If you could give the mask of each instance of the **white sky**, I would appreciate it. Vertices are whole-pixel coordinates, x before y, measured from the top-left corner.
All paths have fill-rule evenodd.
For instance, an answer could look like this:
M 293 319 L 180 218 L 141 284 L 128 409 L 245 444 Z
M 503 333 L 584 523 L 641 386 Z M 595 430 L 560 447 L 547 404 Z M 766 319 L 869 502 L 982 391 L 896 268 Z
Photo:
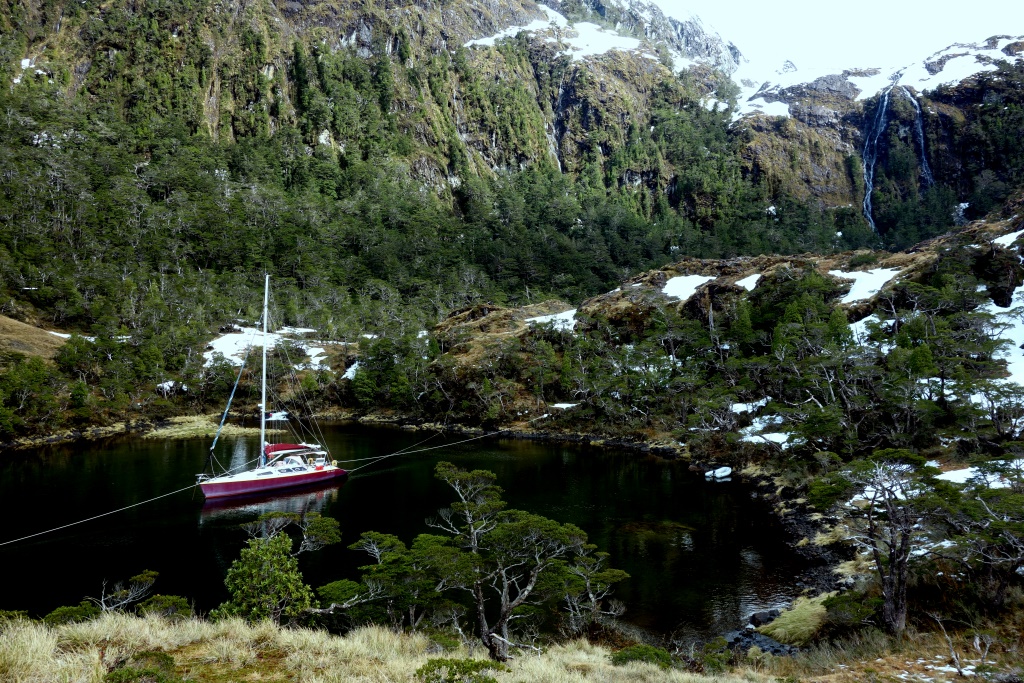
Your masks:
M 954 3 L 946 0 L 864 0 L 854 3 L 838 3 L 827 0 L 654 0 L 668 15 L 681 19 L 694 15 L 700 17 L 706 28 L 715 30 L 727 41 L 732 41 L 748 59 L 762 68 L 776 69 L 787 59 L 793 61 L 799 70 L 819 71 L 824 67 L 840 69 L 855 67 L 899 67 L 918 61 L 955 42 L 978 42 L 997 34 L 1024 35 L 1024 0 L 978 0 Z

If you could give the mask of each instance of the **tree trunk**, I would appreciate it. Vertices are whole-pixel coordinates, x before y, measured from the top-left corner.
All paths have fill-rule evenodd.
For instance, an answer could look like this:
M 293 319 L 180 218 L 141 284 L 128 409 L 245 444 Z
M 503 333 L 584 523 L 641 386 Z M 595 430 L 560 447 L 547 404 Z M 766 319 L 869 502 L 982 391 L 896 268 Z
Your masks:
M 907 608 L 907 599 L 906 588 L 907 584 L 906 567 L 897 566 L 892 568 L 883 578 L 883 594 L 884 600 L 882 614 L 885 627 L 893 636 L 900 636 L 906 628 Z
M 483 587 L 480 583 L 476 583 L 472 591 L 476 607 L 479 630 L 482 644 L 487 648 L 490 658 L 499 662 L 508 662 L 508 644 L 495 636 L 496 635 L 488 624 L 485 607 L 486 603 Z

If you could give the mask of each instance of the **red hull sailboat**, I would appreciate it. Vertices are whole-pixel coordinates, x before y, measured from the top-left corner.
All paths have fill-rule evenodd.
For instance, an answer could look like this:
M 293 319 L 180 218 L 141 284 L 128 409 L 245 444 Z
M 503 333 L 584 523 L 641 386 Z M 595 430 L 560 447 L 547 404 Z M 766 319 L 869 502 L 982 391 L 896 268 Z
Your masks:
M 234 474 L 226 474 L 199 481 L 199 485 L 206 499 L 236 495 L 243 495 L 324 482 L 347 476 L 347 471 L 328 461 L 326 451 L 313 444 L 267 444 L 264 448 L 264 465 Z
M 267 332 L 269 300 L 269 274 L 266 278 L 263 317 L 263 354 L 262 387 L 260 411 L 261 419 L 260 441 L 262 448 L 257 459 L 258 464 L 255 468 L 236 472 L 229 471 L 219 475 L 199 474 L 196 479 L 206 499 L 265 492 L 330 481 L 347 476 L 347 471 L 337 466 L 337 461 L 330 460 L 328 450 L 316 443 L 287 443 L 269 444 L 266 440 L 266 424 L 269 418 L 278 421 L 287 419 L 287 412 L 267 413 L 266 380 Z M 219 434 L 219 429 L 211 449 L 211 463 Z M 230 409 L 230 398 L 225 415 L 225 419 Z

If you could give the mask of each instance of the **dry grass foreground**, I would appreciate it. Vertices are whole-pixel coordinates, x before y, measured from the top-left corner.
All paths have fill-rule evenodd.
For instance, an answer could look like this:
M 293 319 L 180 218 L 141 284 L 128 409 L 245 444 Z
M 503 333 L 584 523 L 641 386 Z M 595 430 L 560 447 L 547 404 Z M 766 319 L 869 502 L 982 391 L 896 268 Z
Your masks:
M 32 356 L 38 356 L 48 359 L 53 358 L 66 340 L 44 330 L 10 318 L 0 315 L 0 350 L 17 352 Z
M 321 631 L 279 628 L 269 623 L 251 625 L 239 620 L 227 620 L 215 623 L 194 619 L 174 623 L 155 615 L 143 618 L 121 614 L 107 614 L 93 621 L 52 627 L 24 620 L 0 621 L 0 681 L 7 683 L 101 683 L 111 669 L 141 653 L 157 650 L 173 656 L 177 675 L 189 681 L 208 682 L 241 681 L 323 683 L 416 683 L 415 671 L 433 657 L 482 658 L 482 649 L 439 653 L 429 639 L 421 635 L 398 634 L 380 627 L 363 627 L 341 638 Z M 754 672 L 707 677 L 635 663 L 624 666 L 612 666 L 608 650 L 581 640 L 551 647 L 543 655 L 520 655 L 505 672 L 491 672 L 500 683 L 584 683 L 770 683 L 774 678 Z

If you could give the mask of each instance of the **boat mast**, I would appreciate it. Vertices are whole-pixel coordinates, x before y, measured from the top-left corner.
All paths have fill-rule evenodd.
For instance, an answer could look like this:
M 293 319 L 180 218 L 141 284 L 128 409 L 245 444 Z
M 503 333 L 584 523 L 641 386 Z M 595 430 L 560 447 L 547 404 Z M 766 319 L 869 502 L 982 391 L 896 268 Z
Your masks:
M 266 463 L 266 458 L 265 442 L 266 434 L 266 417 L 267 407 L 266 402 L 267 352 L 268 313 L 269 291 L 269 274 L 265 274 L 265 281 L 264 305 L 263 310 L 263 347 L 262 370 L 261 393 L 261 401 L 260 448 L 260 455 L 259 460 L 261 465 Z

